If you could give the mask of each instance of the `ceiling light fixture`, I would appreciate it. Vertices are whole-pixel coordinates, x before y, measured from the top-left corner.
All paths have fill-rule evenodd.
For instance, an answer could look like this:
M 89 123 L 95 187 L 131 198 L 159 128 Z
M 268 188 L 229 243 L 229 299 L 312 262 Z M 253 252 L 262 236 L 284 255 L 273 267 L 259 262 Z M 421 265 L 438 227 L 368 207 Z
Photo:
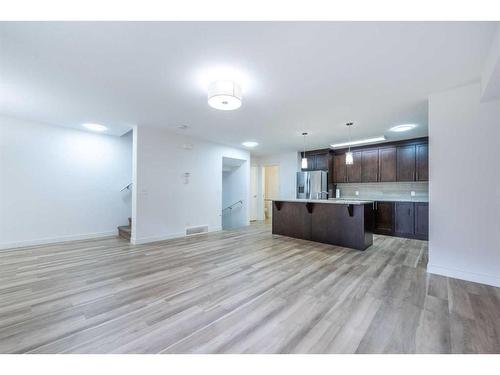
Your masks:
M 103 132 L 107 130 L 108 128 L 105 126 L 99 124 L 93 123 L 86 123 L 81 125 L 88 130 L 99 132 Z
M 303 132 L 302 135 L 303 136 L 304 150 L 303 155 L 301 161 L 301 168 L 303 169 L 307 169 L 308 167 L 308 163 L 305 153 L 306 155 L 306 137 L 308 134 L 307 132 Z
M 380 136 L 378 137 L 377 137 L 366 139 L 349 142 L 340 143 L 336 144 L 329 145 L 333 148 L 337 148 L 363 144 L 372 143 L 378 142 L 386 140 L 385 136 Z
M 242 102 L 242 91 L 240 85 L 233 81 L 214 81 L 209 85 L 208 92 L 208 104 L 213 108 L 221 110 L 234 110 L 240 107 Z
M 353 165 L 353 154 L 350 149 L 350 145 L 349 148 L 348 152 L 346 152 L 345 157 L 345 161 L 346 165 Z M 351 144 L 351 126 L 353 126 L 353 124 L 354 123 L 350 122 L 345 125 L 348 127 L 349 131 L 349 144 Z
M 417 127 L 417 125 L 415 124 L 401 124 L 403 125 L 398 125 L 391 128 L 389 130 L 393 132 L 403 132 L 411 130 Z
M 258 146 L 258 143 L 254 141 L 246 141 L 241 144 L 245 147 L 252 148 Z

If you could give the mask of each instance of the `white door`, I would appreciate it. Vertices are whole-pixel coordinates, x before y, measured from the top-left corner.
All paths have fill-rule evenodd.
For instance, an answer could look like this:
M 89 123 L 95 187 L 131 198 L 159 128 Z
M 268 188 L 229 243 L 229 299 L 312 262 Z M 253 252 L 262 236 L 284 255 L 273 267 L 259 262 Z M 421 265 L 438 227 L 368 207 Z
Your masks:
M 252 221 L 257 220 L 258 216 L 258 212 L 257 214 L 258 208 L 258 167 L 256 166 L 251 166 L 250 185 L 250 220 Z

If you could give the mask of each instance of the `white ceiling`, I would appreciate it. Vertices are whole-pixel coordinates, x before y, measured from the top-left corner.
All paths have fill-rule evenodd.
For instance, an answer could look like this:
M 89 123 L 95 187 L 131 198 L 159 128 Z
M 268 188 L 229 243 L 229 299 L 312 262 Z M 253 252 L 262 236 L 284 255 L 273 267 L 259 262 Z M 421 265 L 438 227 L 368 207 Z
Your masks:
M 483 62 L 497 25 L 493 22 L 150 22 L 0 22 L 0 114 L 63 126 L 78 127 L 84 122 L 97 122 L 110 127 L 112 134 L 122 134 L 134 124 L 156 126 L 239 147 L 242 141 L 253 140 L 261 143 L 252 153 L 260 155 L 302 149 L 301 131 L 309 131 L 308 148 L 321 148 L 347 139 L 345 122 L 354 121 L 353 139 L 384 134 L 393 139 L 427 135 L 427 97 L 430 93 L 447 89 L 479 79 Z M 231 67 L 243 85 L 243 106 L 235 111 L 219 111 L 208 107 L 203 84 L 211 79 L 226 78 L 213 74 L 221 67 Z M 416 123 L 420 126 L 410 133 L 390 134 L 386 129 L 400 123 Z M 178 129 L 178 125 L 189 125 L 187 130 Z

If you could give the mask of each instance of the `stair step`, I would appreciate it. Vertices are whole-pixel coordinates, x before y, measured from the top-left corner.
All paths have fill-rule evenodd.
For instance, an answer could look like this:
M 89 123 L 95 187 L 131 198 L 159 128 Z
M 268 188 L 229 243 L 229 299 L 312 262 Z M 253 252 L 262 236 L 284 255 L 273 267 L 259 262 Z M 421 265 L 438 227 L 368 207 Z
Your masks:
M 118 233 L 119 237 L 121 237 L 130 240 L 131 234 L 131 226 L 119 226 L 118 229 Z

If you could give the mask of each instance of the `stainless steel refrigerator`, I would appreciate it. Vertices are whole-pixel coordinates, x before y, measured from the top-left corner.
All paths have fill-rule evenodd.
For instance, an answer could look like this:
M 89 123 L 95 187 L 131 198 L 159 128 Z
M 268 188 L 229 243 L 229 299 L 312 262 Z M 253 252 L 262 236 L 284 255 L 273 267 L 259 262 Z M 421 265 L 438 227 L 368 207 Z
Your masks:
M 327 177 L 328 173 L 324 171 L 309 171 L 307 172 L 297 172 L 296 184 L 296 195 L 298 199 L 328 199 L 328 194 L 327 190 L 328 186 Z

